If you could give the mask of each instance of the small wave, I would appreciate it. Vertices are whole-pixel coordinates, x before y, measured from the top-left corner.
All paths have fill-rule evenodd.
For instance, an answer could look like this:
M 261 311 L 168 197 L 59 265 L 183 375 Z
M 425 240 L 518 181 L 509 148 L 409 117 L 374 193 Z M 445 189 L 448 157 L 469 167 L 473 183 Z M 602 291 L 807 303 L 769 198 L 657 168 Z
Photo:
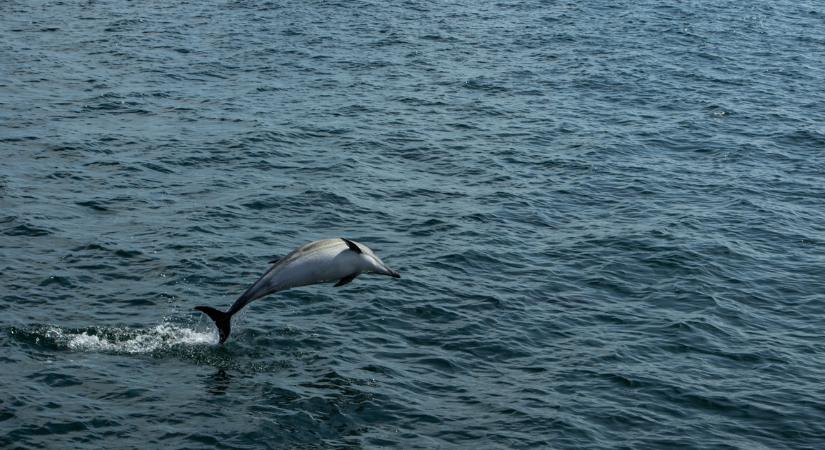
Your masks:
M 119 328 L 93 328 L 74 330 L 51 326 L 36 330 L 15 330 L 11 333 L 23 338 L 29 337 L 37 343 L 49 343 L 55 347 L 80 352 L 96 352 L 130 354 L 144 354 L 167 350 L 180 346 L 215 344 L 217 340 L 213 332 L 205 332 L 166 323 L 147 329 Z

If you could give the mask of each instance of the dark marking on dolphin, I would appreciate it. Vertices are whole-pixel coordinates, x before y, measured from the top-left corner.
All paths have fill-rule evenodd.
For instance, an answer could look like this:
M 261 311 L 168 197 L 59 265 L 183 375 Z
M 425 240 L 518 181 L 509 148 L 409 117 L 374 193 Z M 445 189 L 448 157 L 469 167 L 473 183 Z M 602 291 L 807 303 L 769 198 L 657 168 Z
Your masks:
M 347 245 L 348 246 L 350 250 L 354 251 L 355 253 L 362 254 L 362 250 L 353 242 L 345 238 L 341 238 Z
M 335 287 L 339 287 L 347 284 L 353 281 L 360 273 L 356 272 L 341 279 L 333 286 Z

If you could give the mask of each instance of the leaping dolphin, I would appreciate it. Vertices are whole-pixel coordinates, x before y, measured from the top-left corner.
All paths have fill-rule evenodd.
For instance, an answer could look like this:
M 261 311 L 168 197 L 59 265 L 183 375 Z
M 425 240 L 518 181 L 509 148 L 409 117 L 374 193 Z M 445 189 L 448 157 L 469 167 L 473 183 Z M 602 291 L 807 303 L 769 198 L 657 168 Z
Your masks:
M 237 299 L 228 311 L 224 312 L 205 306 L 198 306 L 193 309 L 205 312 L 216 324 L 220 337 L 219 344 L 225 342 L 230 333 L 231 317 L 252 301 L 277 292 L 296 287 L 325 282 L 333 280 L 340 280 L 333 286 L 338 287 L 349 283 L 362 273 L 375 273 L 400 278 L 400 274 L 388 267 L 365 245 L 342 238 L 315 241 L 299 247 L 281 259 L 270 261 L 274 265 Z

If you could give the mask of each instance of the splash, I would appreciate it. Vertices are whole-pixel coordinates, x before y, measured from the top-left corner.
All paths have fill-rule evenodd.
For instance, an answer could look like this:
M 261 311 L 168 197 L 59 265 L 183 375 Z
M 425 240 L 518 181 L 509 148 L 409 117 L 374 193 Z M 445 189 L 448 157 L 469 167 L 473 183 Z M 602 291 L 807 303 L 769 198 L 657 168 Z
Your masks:
M 211 344 L 216 343 L 216 335 L 212 332 L 204 332 L 167 323 L 164 323 L 148 329 L 110 328 L 105 329 L 95 328 L 79 331 L 66 330 L 56 327 L 50 327 L 45 332 L 45 337 L 59 346 L 64 347 L 72 351 L 141 354 L 167 350 L 177 346 L 185 346 Z

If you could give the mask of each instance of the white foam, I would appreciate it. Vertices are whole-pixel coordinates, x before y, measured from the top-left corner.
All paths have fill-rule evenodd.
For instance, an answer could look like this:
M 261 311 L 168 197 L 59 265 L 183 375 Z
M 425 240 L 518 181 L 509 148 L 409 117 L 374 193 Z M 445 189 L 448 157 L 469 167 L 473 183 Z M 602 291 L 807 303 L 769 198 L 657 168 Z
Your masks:
M 70 333 L 54 328 L 47 331 L 47 336 L 65 344 L 71 351 L 92 351 L 137 354 L 146 353 L 169 348 L 178 345 L 187 345 L 210 344 L 216 343 L 216 335 L 211 332 L 202 332 L 165 323 L 150 329 L 116 329 L 99 335 L 86 332 L 78 333 Z

